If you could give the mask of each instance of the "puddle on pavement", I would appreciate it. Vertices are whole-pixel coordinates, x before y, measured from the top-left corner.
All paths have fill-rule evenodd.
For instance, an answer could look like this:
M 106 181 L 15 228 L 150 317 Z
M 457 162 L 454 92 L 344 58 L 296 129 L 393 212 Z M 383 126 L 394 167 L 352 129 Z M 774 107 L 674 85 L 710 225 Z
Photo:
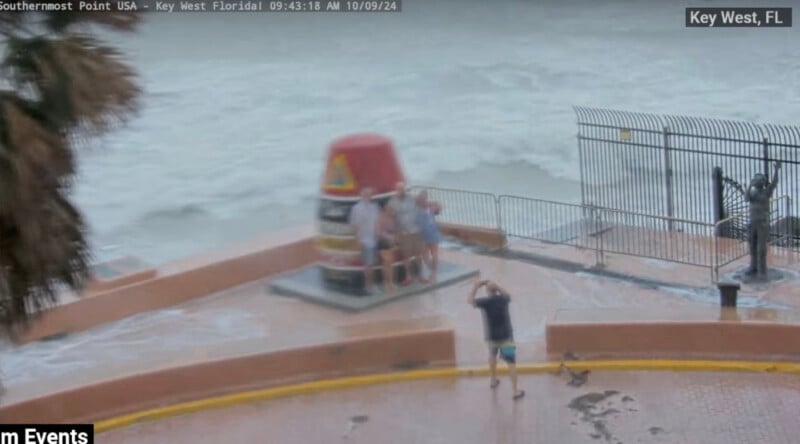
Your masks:
M 367 415 L 358 415 L 350 418 L 350 421 L 356 424 L 363 424 L 369 421 L 369 416 Z
M 614 390 L 607 390 L 601 393 L 599 392 L 590 393 L 574 398 L 568 405 L 569 408 L 580 414 L 580 420 L 591 425 L 594 431 L 588 434 L 594 439 L 603 439 L 607 442 L 615 442 L 614 436 L 607 426 L 606 416 L 620 413 L 619 410 L 602 405 L 608 403 L 609 399 L 620 393 Z
M 664 429 L 663 429 L 660 427 L 651 427 L 648 429 L 651 435 L 657 435 L 663 433 L 664 433 Z
M 355 429 L 360 426 L 368 422 L 370 417 L 367 415 L 356 415 L 349 418 L 349 420 L 347 424 L 347 428 L 345 432 L 342 436 L 342 439 L 348 439 Z
M 615 390 L 606 390 L 602 392 L 586 393 L 571 400 L 567 406 L 578 415 L 578 421 L 572 421 L 570 425 L 577 426 L 581 423 L 589 427 L 588 436 L 595 440 L 616 444 L 622 444 L 621 440 L 614 434 L 612 421 L 624 414 L 632 412 L 638 412 L 635 399 L 631 396 L 623 394 Z M 647 431 L 652 436 L 667 433 L 662 427 L 651 426 Z

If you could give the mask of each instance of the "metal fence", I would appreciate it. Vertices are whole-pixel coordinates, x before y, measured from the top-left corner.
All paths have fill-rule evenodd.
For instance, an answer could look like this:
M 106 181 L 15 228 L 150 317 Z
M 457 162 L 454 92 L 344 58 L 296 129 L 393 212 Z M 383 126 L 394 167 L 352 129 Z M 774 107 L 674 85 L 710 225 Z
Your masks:
M 517 196 L 433 187 L 424 187 L 431 199 L 443 203 L 444 211 L 436 218 L 442 222 L 502 230 L 507 236 L 595 250 L 597 265 L 603 264 L 605 252 L 654 259 L 708 268 L 715 283 L 720 268 L 749 254 L 745 238 L 721 238 L 716 235 L 724 224 L 739 226 L 732 223 L 735 218 L 743 218 L 746 214 L 738 214 L 717 223 L 667 217 L 603 207 L 574 204 Z M 791 205 L 791 199 L 786 196 L 773 200 L 772 220 L 780 220 Z M 786 237 L 774 238 L 773 243 L 780 243 Z M 415 187 L 414 191 L 420 191 L 423 187 Z
M 726 175 L 745 184 L 756 173 L 771 174 L 773 162 L 779 160 L 783 163 L 776 194 L 791 196 L 795 205 L 791 210 L 792 214 L 798 215 L 797 198 L 800 194 L 800 127 L 678 116 L 670 116 L 582 107 L 574 107 L 577 116 L 579 157 L 583 204 L 685 220 L 714 222 L 713 185 L 712 176 L 714 167 L 720 167 Z

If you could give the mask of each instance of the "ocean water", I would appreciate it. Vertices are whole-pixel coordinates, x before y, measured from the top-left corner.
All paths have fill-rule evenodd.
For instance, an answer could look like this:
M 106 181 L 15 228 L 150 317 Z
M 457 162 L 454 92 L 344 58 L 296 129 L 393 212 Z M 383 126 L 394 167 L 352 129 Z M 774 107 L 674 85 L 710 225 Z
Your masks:
M 75 198 L 90 222 L 97 261 L 131 254 L 156 264 L 299 223 L 311 223 L 328 143 L 339 136 L 373 130 L 394 139 L 407 176 L 413 183 L 506 193 L 568 201 L 580 199 L 574 105 L 795 124 L 800 97 L 800 48 L 797 29 L 688 29 L 683 26 L 685 6 L 715 6 L 718 1 L 640 1 L 404 0 L 403 13 L 389 14 L 251 14 L 149 14 L 139 34 L 112 38 L 140 73 L 145 92 L 142 111 L 125 127 L 111 134 L 81 154 L 81 170 Z M 769 6 L 791 5 L 786 0 Z

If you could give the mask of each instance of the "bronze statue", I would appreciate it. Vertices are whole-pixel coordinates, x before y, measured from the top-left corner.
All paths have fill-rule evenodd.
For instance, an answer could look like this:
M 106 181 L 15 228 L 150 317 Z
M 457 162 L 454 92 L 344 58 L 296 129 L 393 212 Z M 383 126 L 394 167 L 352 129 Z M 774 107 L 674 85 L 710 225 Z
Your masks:
M 777 185 L 778 176 L 781 166 L 780 161 L 776 162 L 772 180 L 768 183 L 766 175 L 759 173 L 754 176 L 745 195 L 745 199 L 749 205 L 749 214 L 748 239 L 750 258 L 750 266 L 746 273 L 748 275 L 766 276 L 767 270 L 767 253 L 770 234 L 770 200 Z

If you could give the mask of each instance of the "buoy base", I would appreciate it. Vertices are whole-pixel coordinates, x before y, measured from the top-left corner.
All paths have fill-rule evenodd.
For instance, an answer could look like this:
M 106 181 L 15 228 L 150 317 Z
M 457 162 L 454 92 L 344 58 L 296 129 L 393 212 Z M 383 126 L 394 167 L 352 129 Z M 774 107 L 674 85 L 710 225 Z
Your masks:
M 327 289 L 357 297 L 371 295 L 366 291 L 365 284 L 365 277 L 363 269 L 343 269 L 329 268 L 324 265 L 320 266 L 322 286 Z M 399 285 L 406 277 L 406 271 L 403 263 L 398 263 L 393 266 L 394 282 Z M 384 282 L 382 267 L 376 266 L 373 270 L 373 281 L 375 285 L 383 286 Z M 419 263 L 415 261 L 411 267 L 413 276 L 418 276 L 420 268 Z
M 366 296 L 359 294 L 347 293 L 328 288 L 324 285 L 322 268 L 318 265 L 308 267 L 289 273 L 271 281 L 269 285 L 269 290 L 274 293 L 296 297 L 311 302 L 351 312 L 357 312 L 371 308 L 393 300 L 409 296 L 427 293 L 437 288 L 445 286 L 477 276 L 480 272 L 476 269 L 467 268 L 461 265 L 448 262 L 440 262 L 437 282 L 428 284 L 413 283 L 407 286 L 398 286 L 394 292 L 387 292 L 379 291 L 372 295 Z M 469 290 L 465 287 L 465 294 Z

